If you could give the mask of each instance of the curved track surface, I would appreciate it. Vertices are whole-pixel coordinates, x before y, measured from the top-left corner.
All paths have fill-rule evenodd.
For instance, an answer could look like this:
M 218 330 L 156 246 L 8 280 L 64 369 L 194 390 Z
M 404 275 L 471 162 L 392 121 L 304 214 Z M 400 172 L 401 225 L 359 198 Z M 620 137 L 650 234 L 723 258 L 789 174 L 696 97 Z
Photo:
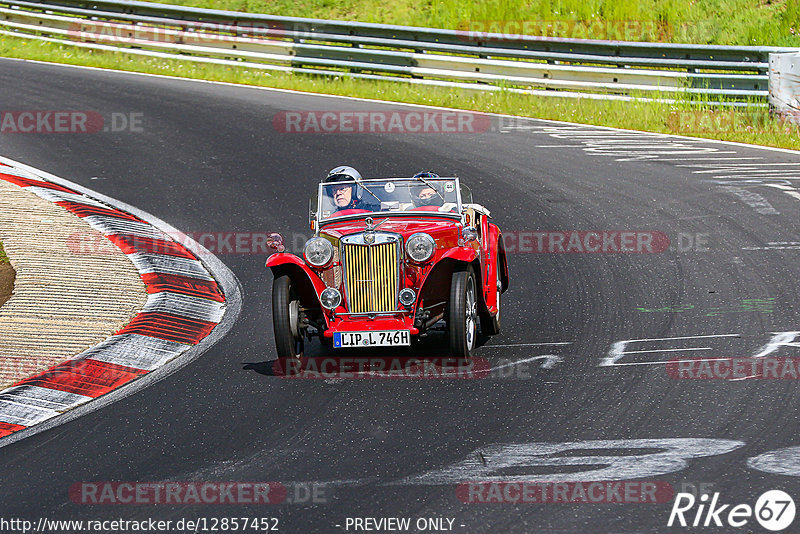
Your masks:
M 508 255 L 512 286 L 504 295 L 504 333 L 479 349 L 500 371 L 483 380 L 287 380 L 270 375 L 274 351 L 269 303 L 271 276 L 263 267 L 265 254 L 218 254 L 243 284 L 243 311 L 231 333 L 195 362 L 134 395 L 0 450 L 0 516 L 7 518 L 102 519 L 277 517 L 282 532 L 345 532 L 348 517 L 449 517 L 455 532 L 666 532 L 671 504 L 464 504 L 455 493 L 462 480 L 646 480 L 669 484 L 676 491 L 705 484 L 725 503 L 753 503 L 766 489 L 780 489 L 800 497 L 800 463 L 797 452 L 800 399 L 797 380 L 685 380 L 670 378 L 664 362 L 674 357 L 800 356 L 800 308 L 797 303 L 800 268 L 800 156 L 784 152 L 538 121 L 495 120 L 491 131 L 472 134 L 285 134 L 274 130 L 274 115 L 291 110 L 384 111 L 409 107 L 2 60 L 0 68 L 5 110 L 93 110 L 103 115 L 141 113 L 141 131 L 87 134 L 0 134 L 0 153 L 141 208 L 185 232 L 305 232 L 308 195 L 316 181 L 335 164 L 350 164 L 369 176 L 396 176 L 429 168 L 463 178 L 505 231 L 659 231 L 671 238 L 672 249 L 652 254 L 571 254 L 519 252 Z M 293 490 L 314 483 L 327 502 L 268 505 L 91 505 L 72 502 L 68 489 L 80 481 L 278 481 Z M 541 443 L 568 443 L 549 452 Z M 425 348 L 438 350 L 435 338 Z M 760 528 L 752 517 L 747 528 Z

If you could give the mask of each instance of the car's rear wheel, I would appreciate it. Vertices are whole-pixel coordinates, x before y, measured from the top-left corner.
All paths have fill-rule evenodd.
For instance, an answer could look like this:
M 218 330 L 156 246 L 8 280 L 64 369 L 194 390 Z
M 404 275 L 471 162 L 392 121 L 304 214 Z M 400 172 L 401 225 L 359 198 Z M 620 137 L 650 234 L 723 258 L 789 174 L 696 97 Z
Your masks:
M 487 336 L 496 335 L 500 333 L 500 319 L 501 303 L 502 283 L 500 257 L 496 257 L 496 294 L 497 312 L 494 317 L 490 316 L 487 311 L 486 315 L 481 315 L 481 331 L 482 335 Z
M 287 367 L 294 364 L 302 364 L 304 360 L 304 341 L 300 313 L 300 302 L 290 277 L 285 274 L 274 279 L 272 292 L 273 322 L 274 332 L 278 357 L 286 360 Z
M 461 271 L 454 272 L 451 281 L 450 298 L 448 304 L 448 324 L 451 353 L 456 358 L 468 358 L 472 357 L 477 341 L 478 325 L 477 294 L 474 273 L 468 269 Z

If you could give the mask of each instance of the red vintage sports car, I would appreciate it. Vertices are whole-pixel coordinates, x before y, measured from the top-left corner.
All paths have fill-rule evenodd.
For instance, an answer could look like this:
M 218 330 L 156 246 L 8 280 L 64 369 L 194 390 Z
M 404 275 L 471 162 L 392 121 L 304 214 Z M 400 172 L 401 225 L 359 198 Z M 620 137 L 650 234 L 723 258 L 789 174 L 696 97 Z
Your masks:
M 274 331 L 279 358 L 303 359 L 304 339 L 319 336 L 323 343 L 338 348 L 409 346 L 412 340 L 443 320 L 446 324 L 452 356 L 463 359 L 472 356 L 479 333 L 485 336 L 499 334 L 501 293 L 508 288 L 508 269 L 499 226 L 491 222 L 489 211 L 472 201 L 472 193 L 455 177 L 443 179 L 432 173 L 421 173 L 412 178 L 364 179 L 353 169 L 355 179 L 339 174 L 320 184 L 310 203 L 310 224 L 316 235 L 305 243 L 303 257 L 285 252 L 281 235 L 273 234 L 270 243 L 279 252 L 270 256 L 266 264 L 274 275 L 272 298 Z

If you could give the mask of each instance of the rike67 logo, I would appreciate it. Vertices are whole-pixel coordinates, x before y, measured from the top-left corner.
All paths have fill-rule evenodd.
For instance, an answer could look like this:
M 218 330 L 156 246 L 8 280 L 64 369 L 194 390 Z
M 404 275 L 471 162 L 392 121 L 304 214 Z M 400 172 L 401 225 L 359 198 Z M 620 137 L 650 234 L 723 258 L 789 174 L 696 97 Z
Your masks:
M 719 503 L 720 493 L 715 491 L 709 503 L 709 494 L 702 494 L 698 500 L 692 493 L 678 493 L 671 511 L 667 526 L 695 527 L 726 526 L 737 528 L 745 527 L 754 516 L 762 528 L 771 531 L 781 531 L 789 527 L 794 520 L 796 511 L 794 502 L 791 496 L 780 490 L 771 490 L 762 494 L 756 501 L 754 508 L 747 504 L 723 504 Z

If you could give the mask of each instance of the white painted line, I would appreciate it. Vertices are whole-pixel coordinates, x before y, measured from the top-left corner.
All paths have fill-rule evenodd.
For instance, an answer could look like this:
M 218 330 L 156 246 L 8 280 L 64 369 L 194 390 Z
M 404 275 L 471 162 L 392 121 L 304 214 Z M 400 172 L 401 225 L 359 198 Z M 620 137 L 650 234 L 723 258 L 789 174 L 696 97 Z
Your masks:
M 658 338 L 648 338 L 638 339 L 624 340 L 629 343 L 632 342 L 659 341 L 669 341 L 674 340 L 695 339 L 715 338 L 724 337 L 741 337 L 741 334 L 724 334 L 720 335 L 709 335 L 687 336 L 676 337 Z
M 730 173 L 730 172 L 737 173 L 741 175 L 766 174 L 780 172 L 780 169 L 769 169 L 749 168 L 745 167 L 719 167 L 711 169 L 696 170 L 692 171 L 692 174 L 707 174 Z M 791 176 L 797 176 L 798 169 L 790 169 L 792 170 L 785 171 Z
M 800 250 L 800 245 L 796 245 L 792 246 L 778 246 L 756 247 L 744 247 L 740 250 L 750 251 L 754 251 L 777 250 Z
M 614 363 L 613 365 L 614 367 L 621 366 L 629 366 L 652 365 L 665 365 L 671 362 L 669 360 L 663 360 L 659 361 L 638 362 L 622 363 Z M 691 362 L 708 361 L 713 361 L 730 360 L 730 358 L 692 358 Z
M 603 367 L 607 367 L 623 365 L 617 362 L 628 354 L 642 353 L 644 351 L 629 351 L 623 350 L 629 345 L 633 343 L 660 341 L 690 340 L 703 339 L 733 337 L 742 337 L 738 334 L 723 334 L 717 335 L 683 336 L 667 338 L 656 338 L 632 339 L 614 342 L 606 355 L 602 357 L 598 366 Z M 659 362 L 633 362 L 624 364 L 625 365 L 652 365 L 656 363 L 665 363 L 663 360 Z M 646 351 L 651 353 L 664 352 L 675 352 L 666 348 L 661 350 Z M 709 347 L 700 347 L 699 350 L 709 350 Z
M 652 353 L 671 352 L 694 351 L 700 351 L 711 350 L 711 347 L 698 347 L 696 348 L 685 348 L 663 349 L 644 350 L 632 351 L 626 351 L 622 354 L 635 354 Z
M 500 347 L 516 347 L 539 346 L 543 346 L 566 345 L 571 345 L 573 342 L 542 342 L 540 343 L 530 343 L 508 344 L 498 344 L 486 345 L 485 348 Z
M 759 180 L 780 180 L 793 181 L 800 180 L 800 175 L 794 174 L 787 174 L 784 173 L 780 174 L 755 174 L 757 175 L 749 174 L 725 174 L 718 176 L 712 176 L 711 178 L 715 180 L 733 180 L 742 181 L 751 180 L 757 184 Z
M 779 166 L 796 166 L 800 165 L 800 162 L 780 162 L 772 163 L 767 162 L 763 163 L 747 163 L 739 165 L 733 164 L 730 165 L 726 164 L 680 164 L 675 167 L 697 167 L 707 169 L 711 169 L 711 171 L 693 171 L 696 173 L 709 172 L 713 172 L 714 169 L 742 169 L 766 167 Z
M 538 360 L 544 360 L 546 361 L 539 366 L 543 369 L 551 369 L 561 362 L 562 364 L 564 360 L 562 357 L 555 355 L 539 355 L 499 366 L 491 368 L 491 371 L 495 371 L 527 363 Z
M 710 161 L 708 160 L 717 161 L 742 160 L 763 160 L 763 157 L 737 157 L 715 158 L 698 158 L 691 157 L 687 158 L 664 158 L 660 161 L 685 161 L 689 160 L 704 161 Z

